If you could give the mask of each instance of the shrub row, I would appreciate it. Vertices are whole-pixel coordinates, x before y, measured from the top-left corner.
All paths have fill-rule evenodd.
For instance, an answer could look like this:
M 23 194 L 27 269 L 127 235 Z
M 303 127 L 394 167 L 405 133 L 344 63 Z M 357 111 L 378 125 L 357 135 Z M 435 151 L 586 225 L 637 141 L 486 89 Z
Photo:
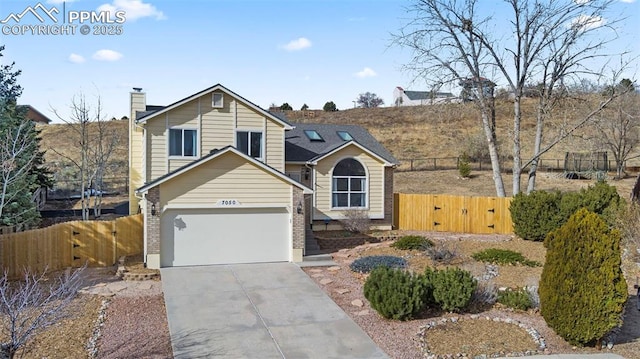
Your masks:
M 429 268 L 422 274 L 413 274 L 403 270 L 382 266 L 374 269 L 364 284 L 364 295 L 378 313 L 387 319 L 406 320 L 411 319 L 426 308 L 438 308 L 450 312 L 458 312 L 466 308 L 470 302 L 477 285 L 476 281 L 469 272 L 456 268 L 450 268 L 443 270 L 433 270 Z
M 558 192 L 534 191 L 529 194 L 518 193 L 511 203 L 510 210 L 515 233 L 523 239 L 537 241 L 543 241 L 547 234 L 561 227 L 569 218 L 573 214 L 581 208 L 586 208 L 590 211 L 599 215 L 610 226 L 615 225 L 615 215 L 623 202 L 615 188 L 604 182 L 600 182 L 578 192 L 568 192 L 564 193 Z

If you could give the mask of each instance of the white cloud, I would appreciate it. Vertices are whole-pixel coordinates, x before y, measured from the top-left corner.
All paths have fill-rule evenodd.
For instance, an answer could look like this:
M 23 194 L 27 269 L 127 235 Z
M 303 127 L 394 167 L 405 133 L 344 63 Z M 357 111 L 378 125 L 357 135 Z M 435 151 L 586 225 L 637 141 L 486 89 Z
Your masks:
M 637 0 L 620 0 L 621 2 L 626 3 L 633 3 Z
M 362 78 L 373 77 L 377 76 L 377 73 L 372 69 L 368 67 L 365 67 L 363 70 L 358 72 L 354 74 L 357 77 Z
M 281 47 L 288 51 L 296 51 L 311 47 L 312 42 L 306 38 L 302 37 L 295 40 L 290 41 L 289 43 Z
M 104 4 L 98 7 L 97 11 L 106 11 L 113 15 L 114 15 L 116 11 L 125 11 L 126 13 L 125 17 L 127 21 L 134 21 L 140 18 L 147 17 L 152 17 L 158 20 L 163 20 L 167 18 L 162 11 L 160 11 L 154 6 L 148 3 L 145 3 L 141 0 L 115 0 L 110 4 Z
M 73 53 L 69 55 L 68 59 L 70 62 L 78 64 L 83 63 L 86 61 L 84 57 L 80 55 Z
M 116 61 L 120 60 L 123 56 L 121 53 L 111 50 L 105 49 L 103 49 L 98 51 L 93 54 L 92 58 L 99 61 Z
M 572 20 L 570 26 L 573 27 L 577 27 L 584 31 L 600 27 L 606 24 L 606 20 L 600 16 L 591 16 L 583 14 L 577 17 Z

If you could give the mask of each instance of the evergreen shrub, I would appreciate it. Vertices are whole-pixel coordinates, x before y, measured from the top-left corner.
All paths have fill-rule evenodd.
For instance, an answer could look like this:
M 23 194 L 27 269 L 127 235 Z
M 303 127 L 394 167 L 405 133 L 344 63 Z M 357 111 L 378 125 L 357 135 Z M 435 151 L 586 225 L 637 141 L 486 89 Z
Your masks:
M 433 300 L 438 307 L 447 312 L 458 312 L 467 307 L 471 300 L 477 285 L 477 281 L 473 277 L 470 272 L 457 268 L 446 268 L 448 269 L 432 271 L 429 269 L 425 272 L 425 276 L 432 287 L 432 294 Z
M 364 285 L 364 295 L 374 309 L 382 316 L 387 319 L 404 320 L 408 320 L 414 318 L 418 313 L 424 309 L 424 292 L 425 288 L 419 275 L 414 275 L 404 270 L 391 268 L 384 266 L 376 268 L 371 272 Z
M 370 256 L 362 257 L 358 259 L 351 263 L 350 268 L 352 271 L 362 273 L 368 273 L 377 267 L 404 268 L 407 266 L 406 260 L 400 257 L 384 255 L 378 256 Z
M 433 246 L 433 242 L 430 240 L 422 236 L 412 235 L 407 235 L 409 236 L 404 236 L 395 241 L 391 246 L 391 247 L 403 250 L 418 250 L 425 249 L 429 248 Z
M 472 258 L 478 261 L 502 265 L 509 264 L 513 265 L 520 264 L 531 267 L 536 267 L 541 265 L 540 263 L 526 258 L 520 253 L 515 251 L 495 248 L 490 248 L 479 252 L 477 252 L 472 255 Z
M 582 208 L 570 217 L 566 224 L 551 232 L 545 240 L 547 254 L 540 281 L 539 294 L 541 313 L 551 328 L 571 344 L 576 345 L 588 345 L 595 344 L 614 328 L 622 324 L 622 314 L 627 298 L 627 285 L 621 269 L 620 233 L 614 229 L 610 229 L 606 222 L 598 215 Z

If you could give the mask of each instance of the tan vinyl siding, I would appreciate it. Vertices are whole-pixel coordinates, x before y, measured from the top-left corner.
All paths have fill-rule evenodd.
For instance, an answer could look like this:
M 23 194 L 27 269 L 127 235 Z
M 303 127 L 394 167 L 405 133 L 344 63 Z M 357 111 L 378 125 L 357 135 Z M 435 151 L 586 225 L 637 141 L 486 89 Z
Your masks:
M 263 170 L 247 162 L 233 153 L 228 153 L 207 163 L 203 164 L 160 185 L 161 205 L 205 205 L 214 206 L 221 199 L 234 199 L 239 201 L 242 206 L 270 205 L 283 206 L 291 206 L 291 185 Z
M 178 127 L 198 128 L 198 119 L 199 115 L 198 104 L 198 99 L 194 100 L 184 104 L 179 107 L 168 112 L 168 125 L 170 128 L 175 126 Z
M 143 145 L 144 147 L 143 130 L 135 124 L 136 114 L 137 111 L 144 111 L 146 107 L 146 95 L 141 92 L 132 92 L 130 95 L 130 106 L 129 135 L 129 208 L 130 214 L 136 213 L 138 208 L 138 200 L 135 194 L 135 190 L 144 184 L 143 172 L 144 168 L 143 161 Z
M 246 106 L 240 102 L 238 102 L 237 111 L 237 128 L 242 129 L 263 129 L 265 122 L 265 117 Z
M 149 119 L 146 124 L 149 142 L 147 146 L 147 183 L 192 161 L 207 155 L 213 150 L 235 145 L 235 129 L 237 124 L 238 128 L 264 131 L 266 126 L 266 134 L 264 134 L 266 163 L 280 171 L 284 171 L 284 127 L 250 108 L 229 95 L 224 93 L 224 108 L 212 108 L 212 94 L 208 93 L 156 117 Z M 168 158 L 168 129 L 173 127 L 198 129 L 198 156 L 194 158 Z
M 342 214 L 340 210 L 332 210 L 331 206 L 332 188 L 332 171 L 334 166 L 341 160 L 345 158 L 352 157 L 357 159 L 365 166 L 367 173 L 369 216 L 376 218 L 382 218 L 384 214 L 384 167 L 383 163 L 372 157 L 358 148 L 352 145 L 347 147 L 336 153 L 328 157 L 321 160 L 316 167 L 316 178 L 314 219 L 322 219 L 326 217 L 333 218 L 337 218 Z
M 280 171 L 284 171 L 284 128 L 272 121 L 267 121 L 267 127 L 266 125 L 267 132 L 265 136 L 266 140 L 266 158 L 265 162 L 272 167 L 277 169 Z
M 138 204 L 138 200 L 135 194 L 135 190 L 143 185 L 143 165 L 142 161 L 143 153 L 143 130 L 133 124 L 133 119 L 130 125 L 131 125 L 129 143 L 130 158 L 129 169 L 129 206 L 130 214 L 133 214 L 137 212 Z
M 201 97 L 202 125 L 201 139 L 202 143 L 202 155 L 204 156 L 214 149 L 221 149 L 227 146 L 234 144 L 234 131 L 235 117 L 233 109 L 235 108 L 235 100 L 225 94 L 224 97 L 224 108 L 212 108 L 212 95 L 209 94 Z
M 165 127 L 166 127 L 163 114 L 161 117 L 153 120 L 146 123 L 147 137 L 147 148 L 146 152 L 147 160 L 147 182 L 150 182 L 167 173 L 167 140 L 168 132 Z

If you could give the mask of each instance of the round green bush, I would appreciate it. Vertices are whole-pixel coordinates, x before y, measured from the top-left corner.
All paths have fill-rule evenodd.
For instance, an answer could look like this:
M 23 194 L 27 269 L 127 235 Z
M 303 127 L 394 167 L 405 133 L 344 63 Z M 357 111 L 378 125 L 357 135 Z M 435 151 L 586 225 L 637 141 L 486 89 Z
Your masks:
M 495 248 L 490 248 L 479 252 L 477 252 L 472 255 L 472 258 L 478 261 L 484 262 L 504 265 L 509 264 L 513 265 L 520 264 L 531 267 L 536 267 L 542 265 L 535 261 L 529 260 L 522 255 L 521 253 L 510 250 L 501 249 Z
M 430 240 L 422 236 L 412 235 L 407 235 L 409 236 L 404 236 L 395 241 L 391 246 L 391 247 L 403 250 L 420 250 L 429 248 L 433 246 L 433 242 Z
M 539 241 L 543 241 L 547 234 L 551 231 L 559 227 L 561 219 L 558 215 L 562 196 L 560 192 L 533 191 L 529 194 L 519 193 L 515 195 L 510 205 L 510 210 L 515 234 L 526 240 Z
M 612 230 L 600 216 L 583 208 L 572 215 L 566 224 L 549 234 L 545 240 L 547 251 L 545 263 L 541 276 L 539 291 L 541 314 L 552 329 L 572 345 L 585 345 L 592 344 L 601 339 L 614 328 L 621 324 L 621 316 L 628 296 L 626 282 L 621 269 L 620 233 L 616 230 Z
M 364 285 L 364 295 L 374 309 L 382 316 L 387 319 L 406 320 L 414 318 L 418 313 L 424 309 L 424 288 L 419 277 L 400 269 L 395 269 L 384 266 L 376 268 L 371 272 Z
M 510 308 L 515 309 L 526 311 L 527 310 L 534 307 L 534 303 L 529 292 L 526 289 L 522 288 L 515 290 L 509 288 L 508 290 L 498 292 L 497 302 L 502 304 Z
M 369 273 L 374 269 L 378 267 L 401 268 L 406 268 L 407 264 L 406 260 L 400 257 L 384 255 L 378 256 L 368 256 L 357 259 L 351 263 L 350 268 L 352 271 L 362 273 Z
M 446 268 L 448 269 L 434 271 L 427 269 L 424 274 L 431 287 L 433 302 L 443 310 L 449 312 L 458 312 L 467 307 L 471 300 L 474 292 L 477 286 L 477 282 L 473 277 L 470 272 L 457 268 Z M 425 300 L 426 303 L 431 300 Z

